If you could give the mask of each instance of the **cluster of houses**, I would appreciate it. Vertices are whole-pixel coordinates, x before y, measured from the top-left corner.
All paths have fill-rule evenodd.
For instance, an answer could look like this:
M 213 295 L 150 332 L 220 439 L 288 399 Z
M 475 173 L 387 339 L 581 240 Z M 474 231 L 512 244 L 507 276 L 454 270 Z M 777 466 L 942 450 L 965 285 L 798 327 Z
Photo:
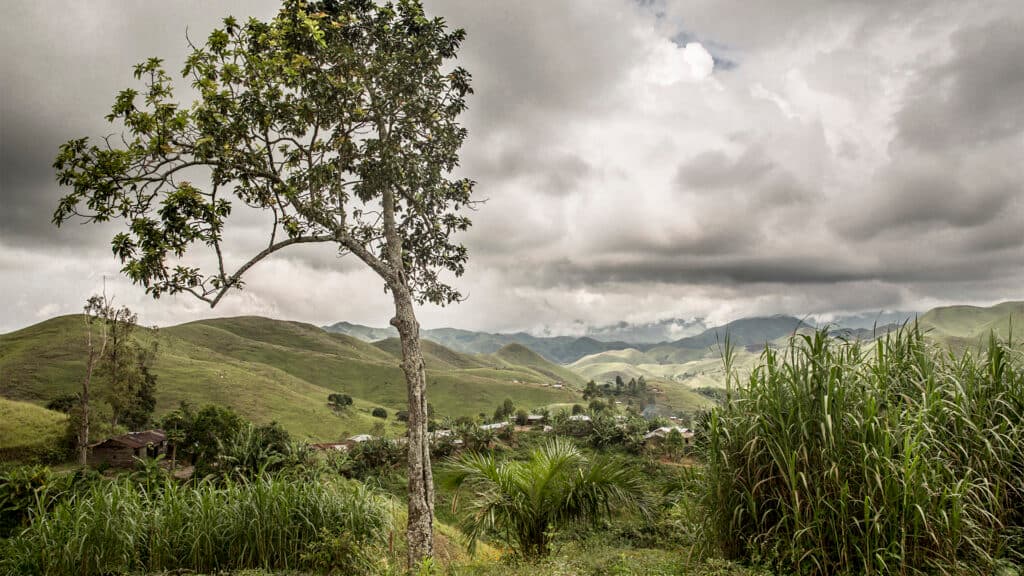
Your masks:
M 115 436 L 89 446 L 88 464 L 92 466 L 133 467 L 137 459 L 155 457 L 168 454 L 168 438 L 162 430 L 152 429 Z M 653 444 L 662 441 L 674 431 L 678 432 L 687 446 L 691 445 L 694 435 L 693 431 L 681 426 L 675 425 L 660 427 L 651 431 L 644 436 L 645 441 Z M 323 451 L 341 451 L 346 452 L 358 444 L 371 441 L 375 438 L 368 434 L 357 434 L 340 442 L 311 444 L 311 449 Z M 462 444 L 462 439 L 454 438 L 455 432 L 449 429 L 441 429 L 430 433 L 430 441 L 437 441 L 444 438 L 452 438 L 452 444 L 457 446 Z M 478 425 L 479 429 L 484 430 L 498 431 L 514 424 L 510 421 Z M 537 426 L 543 424 L 545 416 L 531 413 L 527 418 L 528 426 Z M 570 422 L 591 422 L 591 416 L 584 414 L 576 414 L 568 417 Z M 544 424 L 541 430 L 546 433 L 552 432 L 554 427 Z M 394 442 L 403 443 L 405 438 L 397 438 Z
M 549 387 L 557 389 L 562 389 L 565 387 L 565 383 L 561 380 L 551 383 L 544 382 L 542 383 L 538 383 L 521 381 L 517 379 L 513 379 L 513 383 L 517 384 L 536 385 L 542 387 Z

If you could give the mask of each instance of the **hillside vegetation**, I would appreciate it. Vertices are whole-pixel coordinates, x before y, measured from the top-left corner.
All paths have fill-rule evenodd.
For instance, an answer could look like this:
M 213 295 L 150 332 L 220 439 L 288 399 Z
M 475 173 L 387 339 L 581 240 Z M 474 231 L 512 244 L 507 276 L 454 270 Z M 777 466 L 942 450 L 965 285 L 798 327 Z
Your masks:
M 0 461 L 5 460 L 5 454 L 45 451 L 57 445 L 65 430 L 66 415 L 29 403 L 0 398 Z
M 391 413 L 404 409 L 406 402 L 405 379 L 398 365 L 400 352 L 392 345 L 375 346 L 345 335 L 328 333 L 313 325 L 249 317 L 197 321 L 156 331 L 139 330 L 139 339 L 159 338 L 160 351 L 154 369 L 157 379 L 157 415 L 172 409 L 184 400 L 194 405 L 213 403 L 229 406 L 259 424 L 276 420 L 298 437 L 319 440 L 334 440 L 348 434 L 369 431 L 379 420 L 369 415 L 373 407 L 383 406 Z M 533 354 L 517 363 L 515 353 L 476 357 L 457 353 L 436 345 L 425 346 L 431 402 L 439 416 L 474 415 L 490 411 L 505 398 L 512 398 L 517 405 L 529 407 L 571 401 L 572 392 L 539 385 L 563 379 L 573 389 L 583 385 L 580 377 Z M 84 369 L 83 325 L 80 316 L 62 316 L 0 337 L 0 396 L 41 405 L 58 395 L 77 391 Z M 326 404 L 327 395 L 338 391 L 353 396 L 354 406 L 337 413 Z M 387 422 L 397 434 L 402 428 L 390 417 Z

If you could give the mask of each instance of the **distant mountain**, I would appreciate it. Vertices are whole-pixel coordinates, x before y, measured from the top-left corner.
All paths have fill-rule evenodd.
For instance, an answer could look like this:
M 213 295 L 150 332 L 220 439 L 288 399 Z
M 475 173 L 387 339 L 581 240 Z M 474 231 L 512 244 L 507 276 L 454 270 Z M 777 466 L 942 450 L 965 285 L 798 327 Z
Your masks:
M 599 353 L 579 359 L 568 367 L 585 378 L 602 382 L 611 380 L 618 376 L 625 378 L 644 376 L 649 380 L 658 379 L 681 383 L 692 388 L 720 385 L 723 376 L 717 343 L 729 332 L 731 340 L 737 347 L 737 364 L 742 372 L 755 366 L 765 343 L 777 346 L 783 345 L 794 332 L 805 333 L 813 328 L 808 323 L 789 316 L 741 319 L 720 327 L 712 328 L 699 335 L 671 342 Z M 1012 340 L 1019 348 L 1024 330 L 1024 302 L 1006 302 L 991 307 L 955 306 L 935 308 L 920 316 L 917 324 L 929 340 L 956 353 L 972 350 L 976 351 L 984 345 L 990 332 L 1007 341 L 1012 335 L 1011 328 L 1018 327 Z M 857 327 L 834 327 L 829 331 L 832 335 L 849 339 L 871 340 L 903 326 L 907 319 L 897 316 L 895 322 Z
M 324 326 L 323 329 L 330 332 L 346 334 L 367 342 L 374 342 L 390 338 L 398 338 L 398 332 L 394 327 L 380 328 L 375 328 L 342 321 L 329 326 Z
M 479 332 L 452 328 L 421 330 L 421 337 L 458 352 L 469 354 L 493 354 L 511 344 L 519 344 L 528 348 L 550 361 L 562 364 L 570 363 L 584 356 L 608 350 L 627 348 L 631 344 L 624 342 L 604 342 L 588 337 L 558 336 L 552 337 L 540 337 L 521 332 L 507 334 Z M 329 332 L 345 334 L 369 342 L 398 337 L 394 329 L 375 328 L 343 322 L 339 322 L 322 328 Z
M 837 315 L 826 321 L 817 321 L 819 325 L 830 325 L 835 327 L 856 330 L 862 329 L 870 331 L 873 327 L 880 327 L 892 324 L 900 325 L 919 316 L 921 312 L 903 310 L 901 311 L 888 311 L 866 312 L 854 314 Z
M 792 316 L 776 315 L 774 316 L 737 319 L 722 326 L 707 329 L 698 335 L 680 339 L 661 346 L 666 347 L 693 349 L 699 350 L 708 348 L 724 341 L 727 335 L 733 345 L 738 347 L 763 348 L 765 344 L 791 335 L 802 329 L 811 329 L 812 327 L 801 320 Z

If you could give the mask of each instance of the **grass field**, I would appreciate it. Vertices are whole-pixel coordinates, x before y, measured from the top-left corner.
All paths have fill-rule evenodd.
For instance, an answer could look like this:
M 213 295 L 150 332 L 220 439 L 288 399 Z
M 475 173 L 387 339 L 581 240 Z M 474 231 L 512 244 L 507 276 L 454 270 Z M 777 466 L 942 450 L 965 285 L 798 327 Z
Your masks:
M 42 450 L 58 444 L 65 430 L 66 418 L 64 414 L 52 411 L 30 403 L 0 398 L 0 454 Z

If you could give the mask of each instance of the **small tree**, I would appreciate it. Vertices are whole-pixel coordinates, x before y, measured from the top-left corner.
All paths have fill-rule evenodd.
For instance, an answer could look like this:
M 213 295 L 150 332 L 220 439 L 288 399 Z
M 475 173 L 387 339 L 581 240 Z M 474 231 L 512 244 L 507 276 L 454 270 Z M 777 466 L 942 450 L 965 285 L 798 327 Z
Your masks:
M 353 405 L 353 400 L 350 395 L 341 393 L 332 393 L 328 395 L 328 404 L 335 409 L 341 409 Z
M 529 413 L 523 409 L 518 409 L 515 414 L 515 422 L 517 425 L 524 426 L 529 423 Z
M 79 396 L 80 410 L 78 421 L 77 447 L 79 464 L 84 466 L 87 462 L 90 427 L 90 400 L 92 381 L 97 366 L 104 354 L 109 341 L 108 323 L 103 320 L 110 315 L 112 309 L 105 296 L 95 295 L 88 299 L 84 311 L 87 356 L 86 361 L 86 372 L 83 379 L 81 392 Z
M 244 273 L 267 256 L 297 244 L 328 243 L 341 254 L 353 254 L 379 276 L 393 300 L 409 400 L 408 478 L 409 484 L 408 560 L 411 567 L 432 554 L 433 487 L 427 431 L 426 379 L 414 304 L 428 302 L 444 305 L 460 300 L 460 294 L 443 280 L 442 273 L 462 275 L 468 251 L 450 238 L 471 224 L 459 211 L 471 203 L 472 180 L 451 178 L 466 131 L 456 122 L 470 91 L 468 72 L 451 65 L 466 34 L 461 30 L 449 30 L 442 18 L 427 19 L 418 0 L 378 3 L 362 0 L 286 1 L 278 16 L 269 22 L 229 18 L 187 57 L 183 73 L 198 94 L 198 101 L 184 107 L 174 99 L 172 80 L 155 57 L 135 67 L 135 77 L 144 81 L 143 90 L 126 89 L 118 95 L 107 119 L 121 123 L 125 132 L 96 146 L 84 138 L 64 143 L 54 164 L 59 184 L 73 188 L 60 202 L 53 219 L 59 225 L 78 215 L 96 223 L 123 218 L 128 229 L 115 235 L 111 243 L 126 275 L 153 295 L 188 293 L 215 307 L 230 290 L 242 288 Z M 239 205 L 264 212 L 268 225 L 266 246 L 235 266 L 222 244 L 229 218 Z M 208 248 L 212 269 L 204 269 L 191 255 L 194 247 Z M 209 182 L 194 182 L 191 175 L 204 169 Z
M 469 538 L 471 550 L 479 539 L 492 533 L 525 556 L 543 556 L 548 554 L 551 532 L 606 517 L 614 511 L 629 508 L 646 512 L 648 507 L 640 478 L 631 468 L 603 458 L 588 459 L 568 440 L 557 438 L 532 451 L 527 462 L 507 460 L 499 461 L 491 454 L 470 453 L 453 462 L 453 473 L 445 480 L 453 489 L 469 489 L 473 495 L 461 523 L 462 530 Z

